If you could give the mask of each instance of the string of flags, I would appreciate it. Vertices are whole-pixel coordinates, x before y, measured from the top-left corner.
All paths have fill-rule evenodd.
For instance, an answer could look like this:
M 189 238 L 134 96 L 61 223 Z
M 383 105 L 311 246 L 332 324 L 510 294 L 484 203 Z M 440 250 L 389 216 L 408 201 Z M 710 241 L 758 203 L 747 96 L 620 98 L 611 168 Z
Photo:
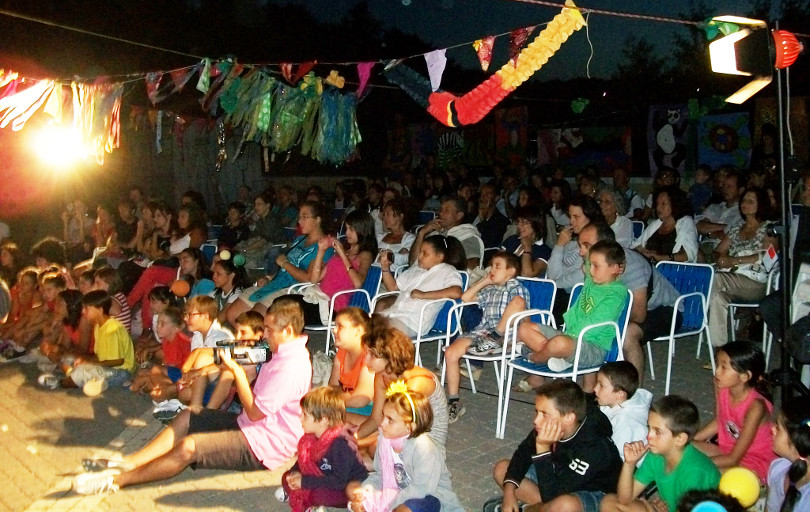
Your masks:
M 255 142 L 276 153 L 289 152 L 296 148 L 323 163 L 338 165 L 352 159 L 362 138 L 356 119 L 356 105 L 367 94 L 374 61 L 353 63 L 357 74 L 357 90 L 347 91 L 347 79 L 336 70 L 321 78 L 313 70 L 318 61 L 278 64 L 278 71 L 266 65 L 240 63 L 234 58 L 215 60 L 205 58 L 194 65 L 167 71 L 153 71 L 142 75 L 148 99 L 154 107 L 169 97 L 192 87 L 201 94 L 200 103 L 203 113 L 217 120 L 221 150 L 227 133 L 240 135 L 239 150 L 245 142 Z M 568 0 L 562 11 L 527 47 L 523 46 L 537 26 L 522 27 L 509 33 L 509 61 L 478 88 L 459 98 L 441 90 L 441 83 L 447 60 L 445 48 L 422 54 L 427 64 L 430 79 L 426 81 L 401 63 L 404 59 L 390 62 L 383 73 L 387 79 L 424 103 L 432 115 L 450 127 L 477 122 L 502 99 L 537 71 L 571 33 L 585 24 L 573 1 Z M 23 129 L 27 121 L 40 109 L 56 123 L 70 125 L 79 136 L 84 155 L 93 157 L 100 166 L 105 156 L 120 146 L 121 106 L 125 85 L 137 83 L 140 79 L 112 82 L 100 76 L 91 82 L 25 78 L 10 70 L 0 70 L 0 128 Z M 471 43 L 485 72 L 490 65 L 495 41 L 501 35 L 484 37 Z M 226 155 L 217 158 L 217 170 Z

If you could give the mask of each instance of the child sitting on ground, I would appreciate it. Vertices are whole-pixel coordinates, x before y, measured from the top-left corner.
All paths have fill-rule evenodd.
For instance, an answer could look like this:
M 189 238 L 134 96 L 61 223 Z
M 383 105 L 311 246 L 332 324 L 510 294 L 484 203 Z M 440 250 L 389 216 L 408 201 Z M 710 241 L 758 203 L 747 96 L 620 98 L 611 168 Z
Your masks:
M 518 501 L 531 505 L 543 503 L 553 510 L 596 512 L 604 495 L 615 490 L 621 463 L 618 452 L 611 441 L 611 424 L 594 402 L 588 400 L 579 385 L 568 379 L 559 379 L 543 384 L 537 391 L 535 402 L 536 413 L 533 424 L 534 428 L 514 452 L 511 460 L 501 460 L 494 466 L 494 478 L 503 491 L 503 495 L 489 500 L 484 506 L 484 512 L 492 512 L 500 506 L 504 510 L 519 510 Z
M 691 441 L 699 425 L 699 414 L 696 406 L 688 400 L 676 395 L 669 395 L 658 400 L 651 406 L 648 421 L 649 431 L 646 444 L 641 440 L 624 445 L 624 463 L 621 469 L 617 493 L 606 496 L 601 505 L 601 512 L 644 512 L 661 509 L 654 504 L 657 500 L 638 499 L 641 493 L 648 484 L 655 483 L 661 499 L 669 511 L 676 510 L 682 495 L 691 490 L 707 490 L 717 488 L 720 478 L 720 473 L 712 461 L 692 445 Z M 636 470 L 636 463 L 649 451 L 646 456 Z
M 168 307 L 158 315 L 158 319 L 155 323 L 157 336 L 162 340 L 158 349 L 150 353 L 151 358 L 157 363 L 150 368 L 141 369 L 137 374 L 130 388 L 133 392 L 149 392 L 159 396 L 165 393 L 162 388 L 173 386 L 182 376 L 181 368 L 190 353 L 190 339 L 183 331 L 184 324 L 182 311 L 175 307 Z
M 774 441 L 773 450 L 779 457 L 771 463 L 767 480 L 768 487 L 767 512 L 796 512 L 810 510 L 810 476 L 807 460 L 810 455 L 810 403 L 804 398 L 792 400 L 784 404 L 781 411 L 777 417 L 774 429 Z
M 39 287 L 41 295 L 41 303 L 26 310 L 9 330 L 7 334 L 8 346 L 4 349 L 3 356 L 4 360 L 11 360 L 24 356 L 26 351 L 33 342 L 41 339 L 44 332 L 49 326 L 54 316 L 54 310 L 56 306 L 56 300 L 58 293 L 66 289 L 66 281 L 60 273 L 54 272 L 49 272 L 41 275 Z
M 588 262 L 585 266 L 585 281 L 577 300 L 563 316 L 565 320 L 565 331 L 561 332 L 547 325 L 525 322 L 519 327 L 518 338 L 532 353 L 523 353 L 534 363 L 546 363 L 552 371 L 564 371 L 572 367 L 579 334 L 588 325 L 617 320 L 627 301 L 627 287 L 617 279 L 624 272 L 625 262 L 624 249 L 614 241 L 600 241 L 591 247 L 588 254 Z M 598 366 L 603 362 L 613 342 L 615 331 L 609 325 L 586 331 L 580 353 L 579 366 L 584 367 Z
M 149 363 L 157 352 L 162 348 L 162 340 L 156 328 L 146 328 L 135 344 L 136 359 L 139 364 L 144 365 Z M 152 326 L 156 326 L 159 318 L 159 314 L 166 310 L 173 302 L 174 295 L 170 291 L 169 287 L 163 286 L 157 286 L 149 292 L 148 296 L 151 310 L 153 314 Z M 180 315 L 182 323 L 182 311 Z
M 135 366 L 134 351 L 132 341 L 123 324 L 110 316 L 112 297 L 103 290 L 94 290 L 82 298 L 83 314 L 88 321 L 94 325 L 94 354 L 77 357 L 74 361 L 70 372 L 61 382 L 61 386 L 66 388 L 81 387 L 87 396 L 96 396 L 111 386 L 120 385 L 130 379 Z M 51 375 L 50 377 L 40 376 L 41 382 L 47 387 L 54 388 L 53 381 L 56 377 Z
M 348 307 L 339 311 L 335 318 L 334 337 L 337 350 L 333 363 L 328 385 L 342 391 L 342 396 L 346 406 L 347 414 L 355 414 L 366 417 L 371 414 L 373 407 L 372 401 L 374 393 L 374 376 L 370 371 L 366 362 L 367 350 L 362 342 L 363 336 L 370 332 L 370 317 L 365 311 L 356 307 Z
M 639 388 L 639 376 L 635 367 L 627 361 L 618 361 L 604 364 L 597 374 L 597 379 L 594 391 L 600 409 L 610 421 L 613 430 L 612 439 L 623 459 L 624 444 L 647 439 L 647 419 L 652 398 L 652 394 L 647 390 Z
M 94 289 L 106 291 L 112 297 L 113 302 L 110 314 L 124 325 L 128 332 L 131 332 L 132 316 L 131 310 L 125 294 L 122 292 L 123 284 L 117 270 L 111 267 L 106 266 L 96 270 L 94 281 Z
M 766 481 L 769 466 L 774 458 L 772 425 L 770 418 L 773 408 L 767 383 L 765 379 L 765 359 L 761 350 L 752 344 L 744 342 L 733 342 L 725 345 L 717 350 L 717 366 L 714 379 L 716 394 L 716 416 L 695 435 L 695 447 L 711 458 L 717 467 L 722 470 L 737 466 L 749 468 L 757 474 L 762 482 Z M 708 441 L 717 434 L 717 446 Z
M 346 489 L 351 501 L 350 506 L 354 512 L 384 512 L 396 510 L 460 512 L 464 510 L 452 488 L 451 477 L 445 462 L 445 450 L 437 445 L 428 434 L 433 422 L 433 412 L 428 398 L 420 393 L 409 391 L 404 381 L 395 381 L 387 390 L 383 410 L 384 419 L 379 429 L 378 444 L 373 463 L 374 470 L 362 484 L 358 481 L 352 481 Z
M 499 250 L 492 258 L 490 269 L 486 276 L 467 289 L 461 296 L 463 302 L 477 301 L 479 308 L 483 314 L 480 322 L 476 328 L 458 338 L 448 347 L 445 353 L 449 415 L 449 422 L 453 423 L 467 411 L 459 399 L 460 373 L 460 361 L 463 355 L 468 352 L 475 356 L 491 355 L 502 350 L 506 323 L 511 315 L 525 310 L 525 305 L 530 302 L 529 292 L 516 278 L 520 273 L 521 262 L 514 254 Z
M 236 339 L 244 344 L 252 346 L 263 339 L 264 318 L 260 313 L 251 310 L 240 314 L 236 319 Z M 216 410 L 228 405 L 229 399 L 235 391 L 233 373 L 228 370 L 224 363 L 219 365 L 219 377 L 214 388 L 205 404 L 206 408 Z M 244 370 L 248 381 L 252 383 L 257 376 L 263 363 L 257 364 L 240 364 Z
M 304 512 L 312 507 L 323 506 L 345 508 L 347 501 L 346 486 L 352 481 L 362 481 L 367 478 L 368 472 L 358 456 L 357 449 L 354 441 L 345 429 L 345 407 L 340 390 L 329 387 L 321 387 L 307 393 L 301 400 L 302 413 L 301 418 L 304 434 L 298 442 L 298 459 L 294 466 L 281 477 L 282 487 L 276 491 L 276 497 L 282 501 L 288 500 L 293 512 Z
M 92 354 L 94 349 L 92 335 L 93 326 L 82 316 L 82 301 L 83 295 L 78 290 L 64 290 L 58 293 L 56 304 L 56 317 L 60 318 L 61 329 L 56 329 L 45 339 L 40 343 L 40 352 L 54 363 L 60 363 L 66 358 Z
M 214 362 L 213 351 L 219 341 L 234 340 L 233 335 L 230 331 L 223 329 L 217 320 L 218 312 L 216 302 L 211 296 L 199 295 L 188 300 L 185 306 L 185 316 L 188 330 L 193 333 L 191 341 L 191 353 L 182 366 L 183 377 L 177 384 L 178 397 L 180 401 L 194 407 L 202 408 L 207 397 L 213 390 L 213 385 L 219 376 L 219 368 Z

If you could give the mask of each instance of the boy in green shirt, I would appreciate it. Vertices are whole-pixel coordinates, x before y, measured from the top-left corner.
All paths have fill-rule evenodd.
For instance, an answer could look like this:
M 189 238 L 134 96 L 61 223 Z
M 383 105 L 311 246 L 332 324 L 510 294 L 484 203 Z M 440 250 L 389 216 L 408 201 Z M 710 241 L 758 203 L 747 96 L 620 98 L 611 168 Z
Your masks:
M 94 327 L 94 354 L 77 358 L 67 377 L 61 381 L 62 387 L 80 387 L 87 396 L 96 396 L 111 386 L 120 386 L 131 378 L 136 365 L 132 340 L 123 324 L 109 315 L 112 299 L 108 293 L 102 290 L 95 290 L 85 295 L 82 300 L 83 309 L 82 314 Z
M 627 301 L 627 287 L 616 279 L 625 271 L 625 256 L 623 248 L 614 241 L 600 241 L 590 248 L 584 270 L 585 278 L 584 284 L 576 301 L 563 316 L 565 320 L 565 330 L 561 332 L 547 325 L 525 322 L 519 327 L 518 338 L 525 346 L 520 352 L 534 363 L 546 363 L 552 371 L 564 371 L 572 366 L 580 332 L 587 326 L 609 321 L 616 322 Z M 584 367 L 598 366 L 602 364 L 613 342 L 615 331 L 611 326 L 603 326 L 586 332 L 580 353 L 579 366 Z
M 606 495 L 601 504 L 600 512 L 647 512 L 651 510 L 667 510 L 675 512 L 682 496 L 690 490 L 708 490 L 717 488 L 720 478 L 719 471 L 710 459 L 692 446 L 691 442 L 699 426 L 699 414 L 695 405 L 685 398 L 675 395 L 669 395 L 658 400 L 651 406 L 648 418 L 649 431 L 646 446 L 642 440 L 624 445 L 624 463 L 621 471 L 616 495 Z M 638 498 L 647 485 L 654 482 L 661 500 Z M 637 471 L 636 463 L 649 451 Z

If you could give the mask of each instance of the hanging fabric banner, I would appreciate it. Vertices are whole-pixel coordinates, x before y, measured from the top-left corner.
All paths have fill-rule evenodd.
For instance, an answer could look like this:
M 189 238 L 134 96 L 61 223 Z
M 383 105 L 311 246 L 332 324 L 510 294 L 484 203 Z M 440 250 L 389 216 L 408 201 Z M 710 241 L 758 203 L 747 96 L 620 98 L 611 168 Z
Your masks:
M 429 53 L 425 54 L 425 58 L 430 78 L 431 87 L 434 92 L 440 89 L 442 77 L 447 62 L 446 53 L 446 49 L 441 49 L 439 50 L 435 50 Z
M 517 57 L 521 49 L 528 38 L 535 28 L 534 26 L 517 29 L 510 33 L 509 42 L 509 59 L 513 66 L 517 66 Z
M 374 62 L 362 62 L 357 64 L 357 69 L 359 80 L 359 84 L 358 89 L 356 93 L 357 97 L 362 97 L 367 85 L 370 75 L 371 71 L 375 64 Z

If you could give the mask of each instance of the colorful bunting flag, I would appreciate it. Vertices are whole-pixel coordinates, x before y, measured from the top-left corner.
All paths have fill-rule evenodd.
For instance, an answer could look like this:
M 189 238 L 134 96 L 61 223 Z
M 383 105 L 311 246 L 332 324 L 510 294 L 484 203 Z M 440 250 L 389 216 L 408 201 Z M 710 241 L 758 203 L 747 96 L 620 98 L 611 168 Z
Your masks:
M 517 66 L 518 55 L 524 44 L 535 28 L 535 26 L 531 26 L 513 30 L 515 31 L 510 32 L 509 41 L 509 59 L 513 66 Z
M 371 71 L 375 64 L 374 62 L 362 62 L 357 64 L 357 69 L 359 80 L 359 84 L 358 89 L 356 93 L 357 97 L 362 97 L 367 85 L 370 75 Z
M 447 62 L 446 55 L 446 49 L 441 49 L 439 50 L 435 50 L 429 53 L 425 54 L 425 58 L 430 78 L 431 87 L 434 92 L 440 89 L 442 77 Z
M 490 64 L 495 40 L 495 36 L 489 36 L 485 38 L 477 40 L 473 43 L 473 47 L 477 54 L 483 71 L 487 71 Z

